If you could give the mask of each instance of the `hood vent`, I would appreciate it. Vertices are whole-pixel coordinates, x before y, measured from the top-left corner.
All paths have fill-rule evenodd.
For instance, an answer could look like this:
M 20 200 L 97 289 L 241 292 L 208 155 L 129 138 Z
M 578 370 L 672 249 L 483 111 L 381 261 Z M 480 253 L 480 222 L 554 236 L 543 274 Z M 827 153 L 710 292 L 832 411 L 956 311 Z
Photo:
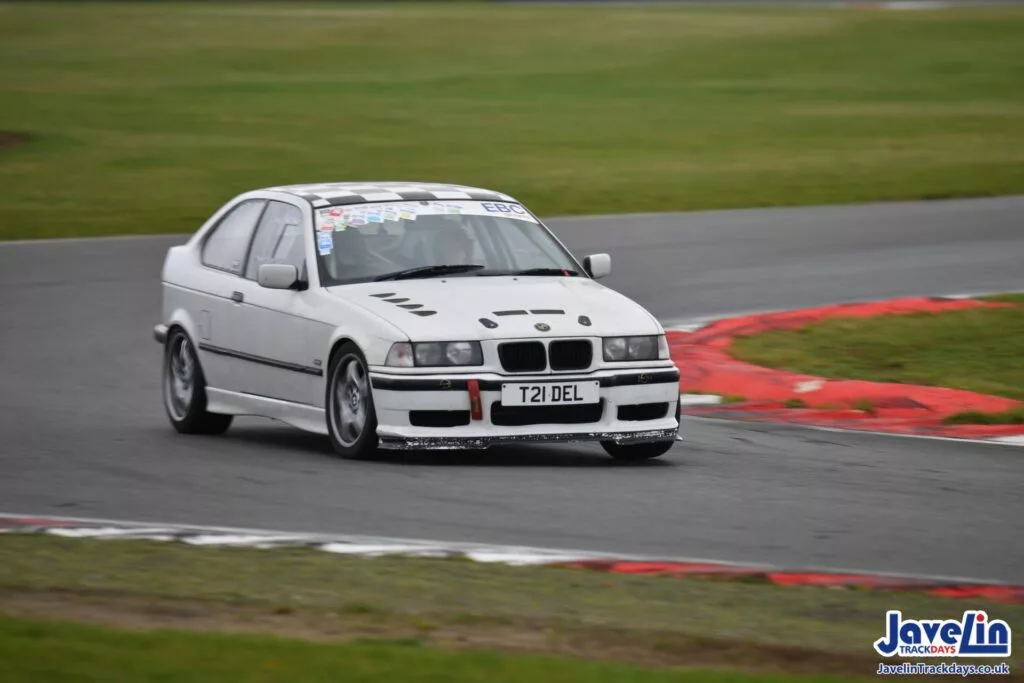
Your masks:
M 412 313 L 419 316 L 424 317 L 435 315 L 438 312 L 430 310 L 414 310 L 423 308 L 423 304 L 413 303 L 404 303 L 410 300 L 406 297 L 396 297 L 395 293 L 378 293 L 371 296 L 396 305 L 401 308 L 408 310 Z
M 510 310 L 494 311 L 493 314 L 497 316 L 528 315 L 528 314 L 541 315 L 564 315 L 566 311 L 559 309 L 532 309 L 528 311 L 523 309 Z

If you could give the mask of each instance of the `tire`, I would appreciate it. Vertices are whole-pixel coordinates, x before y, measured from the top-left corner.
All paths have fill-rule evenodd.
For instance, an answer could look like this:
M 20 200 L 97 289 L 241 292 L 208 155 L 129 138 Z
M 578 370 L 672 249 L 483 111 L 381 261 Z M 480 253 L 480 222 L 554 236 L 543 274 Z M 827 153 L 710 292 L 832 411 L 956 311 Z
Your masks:
M 609 456 L 617 460 L 628 461 L 641 461 L 656 458 L 668 452 L 676 444 L 675 440 L 662 441 L 631 444 L 617 444 L 612 441 L 602 441 L 601 445 Z M 677 423 L 681 422 L 681 403 L 677 401 L 677 408 L 676 415 Z
M 165 343 L 162 370 L 162 391 L 165 410 L 174 429 L 179 433 L 213 435 L 225 433 L 233 421 L 232 415 L 207 412 L 207 399 L 205 378 L 193 345 L 187 334 L 179 328 L 172 328 Z
M 356 345 L 346 341 L 334 353 L 329 364 L 325 403 L 325 415 L 330 441 L 336 454 L 347 459 L 361 459 L 370 457 L 376 453 L 379 442 L 377 434 L 377 424 L 368 370 L 365 358 Z

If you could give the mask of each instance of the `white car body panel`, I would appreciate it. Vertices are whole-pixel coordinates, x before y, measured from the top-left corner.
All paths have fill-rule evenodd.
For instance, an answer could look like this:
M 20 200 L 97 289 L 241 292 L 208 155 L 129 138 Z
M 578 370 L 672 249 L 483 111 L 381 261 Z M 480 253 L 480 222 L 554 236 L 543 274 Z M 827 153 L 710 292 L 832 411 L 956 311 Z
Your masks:
M 540 336 L 534 324 L 544 322 L 551 326 L 549 337 L 561 335 L 614 336 L 624 334 L 648 335 L 664 333 L 661 326 L 653 316 L 628 298 L 590 279 L 552 276 L 498 276 L 475 278 L 445 278 L 357 284 L 329 287 L 326 291 L 369 310 L 401 328 L 409 337 L 418 341 L 434 341 L 535 338 Z M 393 293 L 393 298 L 423 304 L 424 309 L 436 311 L 438 315 L 419 317 L 375 295 Z M 490 330 L 479 323 L 479 318 L 489 318 L 500 325 Z M 591 320 L 591 326 L 582 326 L 577 320 L 581 314 Z M 528 315 L 496 315 L 506 311 L 525 311 Z M 542 311 L 563 311 L 554 314 Z
M 194 343 L 207 382 L 208 411 L 269 417 L 310 432 L 326 434 L 325 398 L 330 352 L 340 340 L 352 340 L 366 357 L 382 447 L 429 448 L 482 447 L 505 440 L 565 441 L 602 439 L 636 441 L 676 438 L 679 371 L 668 357 L 639 362 L 605 363 L 601 356 L 601 337 L 631 335 L 664 335 L 662 325 L 640 305 L 590 278 L 550 276 L 437 277 L 321 287 L 319 279 L 313 202 L 291 192 L 274 189 L 247 192 L 226 203 L 183 245 L 169 249 L 162 272 L 163 310 L 156 334 L 161 341 L 169 327 L 180 326 Z M 204 237 L 234 205 L 252 198 L 273 199 L 298 207 L 304 218 L 307 289 L 268 289 L 254 280 L 202 265 L 200 252 Z M 601 380 L 601 418 L 586 423 L 492 424 L 491 405 L 501 397 L 501 382 L 534 380 L 548 381 Z M 544 340 L 589 338 L 594 342 L 593 362 L 587 370 L 509 374 L 502 369 L 497 350 L 502 340 Z M 392 344 L 407 341 L 479 341 L 484 352 L 483 366 L 430 368 L 385 366 Z M 484 419 L 457 426 L 413 426 L 409 411 L 469 411 L 470 400 L 465 381 L 478 380 Z M 619 420 L 617 406 L 664 402 L 671 407 L 663 417 L 643 420 Z M 493 320 L 497 327 L 484 326 L 480 319 Z M 415 311 L 400 304 L 422 304 Z M 437 312 L 426 317 L 416 313 L 428 310 Z

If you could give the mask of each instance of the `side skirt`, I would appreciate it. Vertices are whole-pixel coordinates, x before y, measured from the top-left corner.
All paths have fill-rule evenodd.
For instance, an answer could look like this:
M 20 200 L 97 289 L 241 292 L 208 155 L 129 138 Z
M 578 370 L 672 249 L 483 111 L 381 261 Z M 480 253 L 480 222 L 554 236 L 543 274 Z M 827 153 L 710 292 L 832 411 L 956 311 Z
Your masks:
M 281 400 L 211 388 L 207 386 L 208 408 L 210 412 L 244 416 L 254 416 L 275 419 L 302 430 L 323 435 L 328 435 L 324 409 Z

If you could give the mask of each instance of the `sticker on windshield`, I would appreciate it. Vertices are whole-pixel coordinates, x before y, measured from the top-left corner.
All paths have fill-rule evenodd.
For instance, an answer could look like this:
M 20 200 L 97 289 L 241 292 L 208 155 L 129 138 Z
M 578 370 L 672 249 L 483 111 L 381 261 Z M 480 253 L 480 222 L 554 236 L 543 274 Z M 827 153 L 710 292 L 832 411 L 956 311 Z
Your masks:
M 450 200 L 446 202 L 432 201 L 385 203 L 349 206 L 343 209 L 334 208 L 318 210 L 319 227 L 332 224 L 335 230 L 343 230 L 348 226 L 361 226 L 370 223 L 380 224 L 389 222 L 417 220 L 419 216 L 444 215 L 459 215 L 488 216 L 538 223 L 537 219 L 520 204 L 514 202 Z
M 502 202 L 481 202 L 480 205 L 487 213 L 505 215 L 511 217 L 517 217 L 528 218 L 529 214 L 521 205 L 517 204 Z
M 327 232 L 327 233 L 322 232 L 318 234 L 318 250 L 320 255 L 325 255 L 330 254 L 333 248 L 333 237 L 331 233 Z

